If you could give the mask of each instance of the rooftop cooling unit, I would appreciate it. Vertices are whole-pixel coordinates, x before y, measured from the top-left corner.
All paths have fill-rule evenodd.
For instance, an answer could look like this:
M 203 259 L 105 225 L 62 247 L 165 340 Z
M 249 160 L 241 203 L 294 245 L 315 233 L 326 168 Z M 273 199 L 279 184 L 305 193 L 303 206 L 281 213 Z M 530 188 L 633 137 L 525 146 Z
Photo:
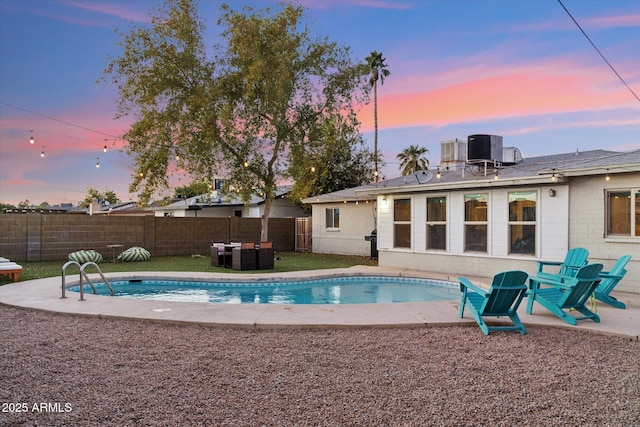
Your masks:
M 451 162 L 466 161 L 467 155 L 467 146 L 466 142 L 456 139 L 455 140 L 445 141 L 441 141 L 441 162 Z
M 501 136 L 478 134 L 468 136 L 468 142 L 467 146 L 468 150 L 468 162 L 487 161 L 503 162 L 503 151 L 502 142 L 503 138 Z
M 519 149 L 515 147 L 503 147 L 503 164 L 516 164 L 522 162 L 523 158 Z

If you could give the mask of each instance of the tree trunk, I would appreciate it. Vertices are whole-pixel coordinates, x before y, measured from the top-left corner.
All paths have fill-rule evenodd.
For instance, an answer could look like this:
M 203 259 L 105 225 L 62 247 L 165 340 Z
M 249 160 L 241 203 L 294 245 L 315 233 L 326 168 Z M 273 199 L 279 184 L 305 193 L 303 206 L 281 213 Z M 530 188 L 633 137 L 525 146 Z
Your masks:
M 374 171 L 375 175 L 375 182 L 378 182 L 379 177 L 378 164 L 378 129 L 377 106 L 377 81 L 374 81 L 374 157 L 375 167 Z
M 269 220 L 271 204 L 272 200 L 271 199 L 271 195 L 268 195 L 265 199 L 265 205 L 264 212 L 261 219 L 261 242 L 266 242 L 270 240 L 268 240 L 269 232 Z

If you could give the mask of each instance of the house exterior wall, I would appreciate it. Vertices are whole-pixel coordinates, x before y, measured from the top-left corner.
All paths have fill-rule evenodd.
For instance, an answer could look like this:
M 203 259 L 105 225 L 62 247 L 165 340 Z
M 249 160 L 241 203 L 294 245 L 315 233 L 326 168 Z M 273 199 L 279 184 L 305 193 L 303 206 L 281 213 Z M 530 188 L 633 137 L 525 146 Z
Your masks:
M 537 261 L 562 261 L 570 247 L 583 247 L 589 250 L 589 262 L 602 263 L 605 270 L 609 270 L 620 256 L 629 254 L 633 257 L 626 268 L 628 273 L 615 290 L 640 293 L 640 236 L 606 236 L 606 191 L 614 190 L 636 190 L 640 188 L 640 174 L 635 173 L 613 175 L 609 182 L 601 175 L 570 177 L 570 183 L 524 187 L 494 188 L 452 191 L 445 193 L 396 194 L 378 197 L 378 241 L 380 266 L 423 270 L 447 274 L 454 280 L 464 275 L 491 277 L 499 271 L 519 269 L 534 275 L 537 270 Z M 509 254 L 508 192 L 536 190 L 536 255 Z M 488 194 L 488 233 L 487 252 L 464 252 L 464 194 L 483 193 Z M 426 194 L 430 197 L 441 195 L 447 196 L 447 249 L 443 251 L 426 250 Z M 394 248 L 393 202 L 398 198 L 411 199 L 411 248 Z
M 454 278 L 461 275 L 483 276 L 490 277 L 500 270 L 519 269 L 532 273 L 537 270 L 537 260 L 563 260 L 568 248 L 568 225 L 569 193 L 567 185 L 558 185 L 551 187 L 519 187 L 460 190 L 442 193 L 423 193 L 383 196 L 379 197 L 378 235 L 379 249 L 379 266 L 416 269 L 448 274 Z M 508 194 L 515 191 L 536 191 L 536 220 L 535 255 L 509 254 L 510 248 L 508 216 L 509 211 Z M 465 234 L 465 211 L 464 198 L 466 194 L 480 194 L 488 194 L 487 252 L 465 252 L 464 244 Z M 427 250 L 427 240 L 426 201 L 427 197 L 446 197 L 447 204 L 446 227 L 446 250 Z M 410 199 L 412 211 L 411 224 L 411 248 L 394 248 L 394 238 L 393 207 L 395 199 Z M 556 191 L 552 198 L 548 190 L 552 188 Z
M 312 215 L 314 219 L 312 223 L 312 249 L 314 253 L 328 253 L 332 254 L 370 256 L 371 245 L 369 241 L 365 241 L 364 237 L 370 234 L 375 227 L 376 204 L 372 202 L 367 203 L 363 202 L 350 202 L 346 203 L 317 203 L 312 206 Z M 326 228 L 326 209 L 340 209 L 340 228 Z
M 573 178 L 571 185 L 571 195 L 570 202 L 571 220 L 569 226 L 569 234 L 572 247 L 583 247 L 589 250 L 589 260 L 593 262 L 602 263 L 605 270 L 609 270 L 620 256 L 627 254 L 633 256 L 626 268 L 628 272 L 624 279 L 617 285 L 616 290 L 640 293 L 640 236 L 632 237 L 606 237 L 606 192 L 610 190 L 636 190 L 640 188 L 640 174 L 636 173 L 628 174 L 616 174 L 612 176 L 610 181 L 605 181 L 602 176 L 585 177 Z

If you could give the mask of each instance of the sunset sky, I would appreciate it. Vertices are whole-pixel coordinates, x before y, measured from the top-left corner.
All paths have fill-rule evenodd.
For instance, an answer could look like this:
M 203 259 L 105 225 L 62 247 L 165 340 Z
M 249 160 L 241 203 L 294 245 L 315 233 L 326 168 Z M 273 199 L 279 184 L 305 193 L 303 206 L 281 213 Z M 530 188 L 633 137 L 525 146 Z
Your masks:
M 400 175 L 396 155 L 410 145 L 424 146 L 432 168 L 440 162 L 440 141 L 465 138 L 473 133 L 503 135 L 503 145 L 518 147 L 524 157 L 597 149 L 620 151 L 640 149 L 640 63 L 640 0 L 562 0 L 584 31 L 635 94 L 626 87 L 581 32 L 557 0 L 303 0 L 312 32 L 352 48 L 353 57 L 363 61 L 373 49 L 384 53 L 390 74 L 378 94 L 379 144 L 386 165 L 381 174 L 388 178 Z M 0 202 L 14 204 L 27 199 L 34 204 L 78 203 L 85 197 L 88 187 L 113 190 L 123 202 L 138 199 L 128 191 L 132 164 L 118 136 L 125 132 L 132 118 L 115 119 L 117 91 L 107 83 L 97 83 L 109 56 L 118 56 L 116 29 L 126 32 L 132 22 L 140 26 L 149 21 L 149 13 L 162 2 L 155 0 L 0 0 Z M 208 48 L 218 40 L 219 1 L 199 1 L 200 17 L 206 22 Z M 360 108 L 361 129 L 369 146 L 373 149 L 373 107 L 369 105 Z M 246 4 L 259 9 L 275 1 L 227 1 L 236 11 Z M 189 177 L 177 176 L 172 179 L 173 185 L 188 185 Z

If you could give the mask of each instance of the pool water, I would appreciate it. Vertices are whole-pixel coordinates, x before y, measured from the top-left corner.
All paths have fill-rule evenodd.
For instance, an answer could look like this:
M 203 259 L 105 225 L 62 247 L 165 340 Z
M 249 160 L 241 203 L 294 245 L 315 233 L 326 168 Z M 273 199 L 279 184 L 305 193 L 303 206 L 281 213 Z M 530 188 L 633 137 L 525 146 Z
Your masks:
M 170 301 L 224 303 L 229 304 L 359 304 L 382 303 L 415 302 L 449 300 L 459 298 L 459 288 L 450 282 L 426 279 L 395 277 L 357 276 L 295 281 L 243 282 L 220 282 L 161 280 L 124 280 L 109 282 L 117 297 Z M 95 283 L 96 293 L 100 295 L 111 295 L 104 283 Z M 68 289 L 79 293 L 79 285 Z M 93 292 L 87 284 L 84 292 Z

